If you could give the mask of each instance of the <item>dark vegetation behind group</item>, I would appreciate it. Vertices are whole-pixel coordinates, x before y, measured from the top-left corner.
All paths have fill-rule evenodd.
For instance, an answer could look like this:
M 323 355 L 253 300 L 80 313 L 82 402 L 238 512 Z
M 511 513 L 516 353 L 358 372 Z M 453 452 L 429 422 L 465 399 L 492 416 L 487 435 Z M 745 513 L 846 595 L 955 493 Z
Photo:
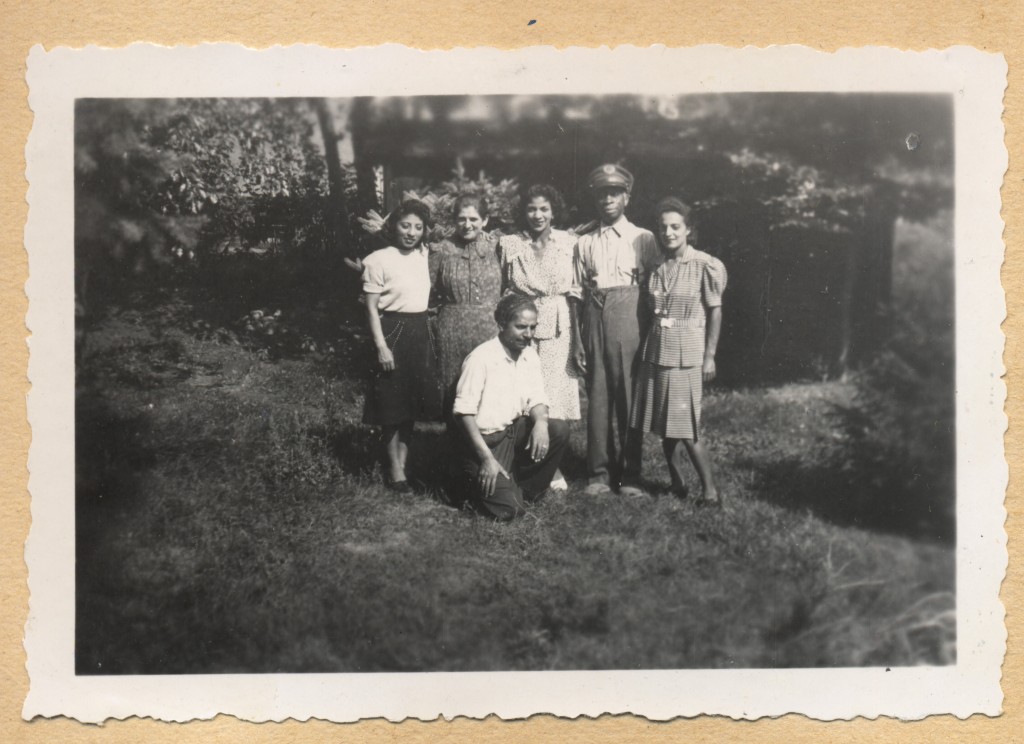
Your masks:
M 648 207 L 660 196 L 675 193 L 694 205 L 699 247 L 721 257 L 731 273 L 720 356 L 721 384 L 737 389 L 797 382 L 845 379 L 854 383 L 856 395 L 842 413 L 849 438 L 828 463 L 783 462 L 765 477 L 781 489 L 831 489 L 837 494 L 852 493 L 868 479 L 880 494 L 903 493 L 904 499 L 879 498 L 872 510 L 896 509 L 883 522 L 914 525 L 945 539 L 953 537 L 954 481 L 952 190 L 952 146 L 948 102 L 924 97 L 911 103 L 875 97 L 711 97 L 677 113 L 671 141 L 663 122 L 634 101 L 598 102 L 587 127 L 608 130 L 609 147 L 634 171 L 638 185 L 628 216 L 649 227 Z M 315 355 L 339 375 L 359 378 L 367 362 L 358 277 L 343 261 L 373 247 L 356 220 L 368 208 L 384 209 L 377 194 L 359 193 L 356 167 L 331 158 L 323 143 L 343 135 L 336 108 L 308 99 L 81 100 L 76 107 L 76 323 L 80 387 L 90 389 L 90 332 L 118 309 L 144 308 L 148 316 L 200 338 L 249 348 L 274 361 Z M 484 192 L 493 205 L 492 228 L 512 230 L 521 172 L 469 172 L 453 150 L 448 165 L 417 193 L 434 207 L 436 239 L 450 231 L 448 206 L 457 192 Z M 582 224 L 592 218 L 587 205 L 569 186 L 570 224 Z M 905 134 L 930 122 L 938 129 L 911 142 Z M 627 129 L 648 149 L 645 155 L 626 142 Z M 523 168 L 530 177 L 543 175 L 536 164 Z

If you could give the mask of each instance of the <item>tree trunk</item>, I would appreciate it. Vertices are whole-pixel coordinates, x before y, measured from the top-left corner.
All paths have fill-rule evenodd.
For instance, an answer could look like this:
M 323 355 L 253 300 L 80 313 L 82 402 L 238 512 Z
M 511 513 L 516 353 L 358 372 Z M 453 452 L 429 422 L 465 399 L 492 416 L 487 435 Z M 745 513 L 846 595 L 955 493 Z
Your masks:
M 324 145 L 328 173 L 329 199 L 327 214 L 328 238 L 333 254 L 352 252 L 351 239 L 349 228 L 349 211 L 345 191 L 345 180 L 339 153 L 338 142 L 340 138 L 335 129 L 332 114 L 325 99 L 321 98 L 309 99 L 316 112 Z

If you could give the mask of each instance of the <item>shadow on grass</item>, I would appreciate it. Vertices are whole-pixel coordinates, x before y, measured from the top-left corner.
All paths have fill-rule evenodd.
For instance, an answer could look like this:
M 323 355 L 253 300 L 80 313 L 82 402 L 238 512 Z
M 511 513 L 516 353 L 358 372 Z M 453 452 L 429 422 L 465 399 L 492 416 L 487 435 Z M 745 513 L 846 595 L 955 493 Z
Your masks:
M 422 484 L 431 496 L 441 503 L 456 508 L 461 508 L 461 501 L 451 491 L 453 441 L 441 424 L 418 424 L 409 446 L 409 458 L 406 469 L 409 478 Z M 315 427 L 309 431 L 315 436 L 326 436 L 330 449 L 342 470 L 351 475 L 367 480 L 384 480 L 386 465 L 384 446 L 379 429 L 357 424 L 345 424 L 329 432 Z
M 736 464 L 757 473 L 756 495 L 764 501 L 790 509 L 806 510 L 839 526 L 848 526 L 952 545 L 956 535 L 956 493 L 953 446 L 946 453 L 940 445 L 925 453 L 912 453 L 906 443 L 886 434 L 878 436 L 878 427 L 857 407 L 834 406 L 833 412 L 844 437 L 842 445 L 822 456 L 816 452 L 767 460 L 752 456 L 738 460 Z
M 117 598 L 111 578 L 119 575 L 118 561 L 110 546 L 124 515 L 144 506 L 144 495 L 139 474 L 154 465 L 157 456 L 150 448 L 140 445 L 149 429 L 143 417 L 121 418 L 98 406 L 85 407 L 80 403 L 76 409 L 76 497 L 75 501 L 76 605 L 76 674 L 104 673 L 98 648 L 111 633 L 109 603 Z

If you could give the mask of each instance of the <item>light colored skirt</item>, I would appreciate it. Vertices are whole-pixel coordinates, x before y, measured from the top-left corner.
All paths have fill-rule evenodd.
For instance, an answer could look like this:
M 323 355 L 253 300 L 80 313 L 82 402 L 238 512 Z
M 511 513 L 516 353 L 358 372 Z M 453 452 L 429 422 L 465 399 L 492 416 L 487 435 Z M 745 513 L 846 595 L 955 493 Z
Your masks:
M 549 418 L 569 421 L 580 419 L 579 381 L 570 360 L 572 345 L 572 334 L 567 330 L 552 338 L 533 341 L 541 363 L 542 374 L 549 405 Z
M 688 367 L 684 368 L 666 367 L 642 361 L 635 380 L 633 403 L 630 420 L 630 426 L 643 432 L 651 431 L 664 438 L 698 440 L 701 411 L 702 391 L 702 367 Z

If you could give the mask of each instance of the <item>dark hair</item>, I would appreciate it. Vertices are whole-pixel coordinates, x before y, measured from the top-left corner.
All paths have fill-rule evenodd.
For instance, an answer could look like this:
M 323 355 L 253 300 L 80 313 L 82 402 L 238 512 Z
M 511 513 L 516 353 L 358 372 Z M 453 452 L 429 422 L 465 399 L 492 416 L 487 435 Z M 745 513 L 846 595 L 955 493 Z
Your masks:
M 423 223 L 424 231 L 420 242 L 421 244 L 432 224 L 432 218 L 431 211 L 428 205 L 422 201 L 417 199 L 405 199 L 397 209 L 392 212 L 389 222 L 388 229 L 392 240 L 397 241 L 397 226 L 399 221 L 405 216 L 412 215 L 419 217 Z
M 533 299 L 528 296 L 516 293 L 509 293 L 502 297 L 498 302 L 494 312 L 494 319 L 502 329 L 517 316 L 522 310 L 531 310 L 536 313 L 537 309 L 536 305 Z
M 675 197 L 667 197 L 660 200 L 655 209 L 655 216 L 659 217 L 663 214 L 669 212 L 675 212 L 683 216 L 684 220 L 688 223 L 692 210 L 689 206 L 685 204 L 679 199 Z
M 459 214 L 464 208 L 471 207 L 475 208 L 481 218 L 486 220 L 489 215 L 489 211 L 487 202 L 484 196 L 479 194 L 462 194 L 455 199 L 452 209 L 452 217 L 457 218 Z
M 552 210 L 552 226 L 561 224 L 561 220 L 567 210 L 563 197 L 555 187 L 547 184 L 533 184 L 526 192 L 520 206 L 520 221 L 523 228 L 527 228 L 526 215 L 527 206 L 534 198 L 541 197 L 548 201 Z
M 662 214 L 673 212 L 680 214 L 683 218 L 688 232 L 688 242 L 691 243 L 696 239 L 697 233 L 696 227 L 693 223 L 692 216 L 693 212 L 692 208 L 677 197 L 667 197 L 659 201 L 655 208 L 654 214 L 656 219 L 661 217 Z

